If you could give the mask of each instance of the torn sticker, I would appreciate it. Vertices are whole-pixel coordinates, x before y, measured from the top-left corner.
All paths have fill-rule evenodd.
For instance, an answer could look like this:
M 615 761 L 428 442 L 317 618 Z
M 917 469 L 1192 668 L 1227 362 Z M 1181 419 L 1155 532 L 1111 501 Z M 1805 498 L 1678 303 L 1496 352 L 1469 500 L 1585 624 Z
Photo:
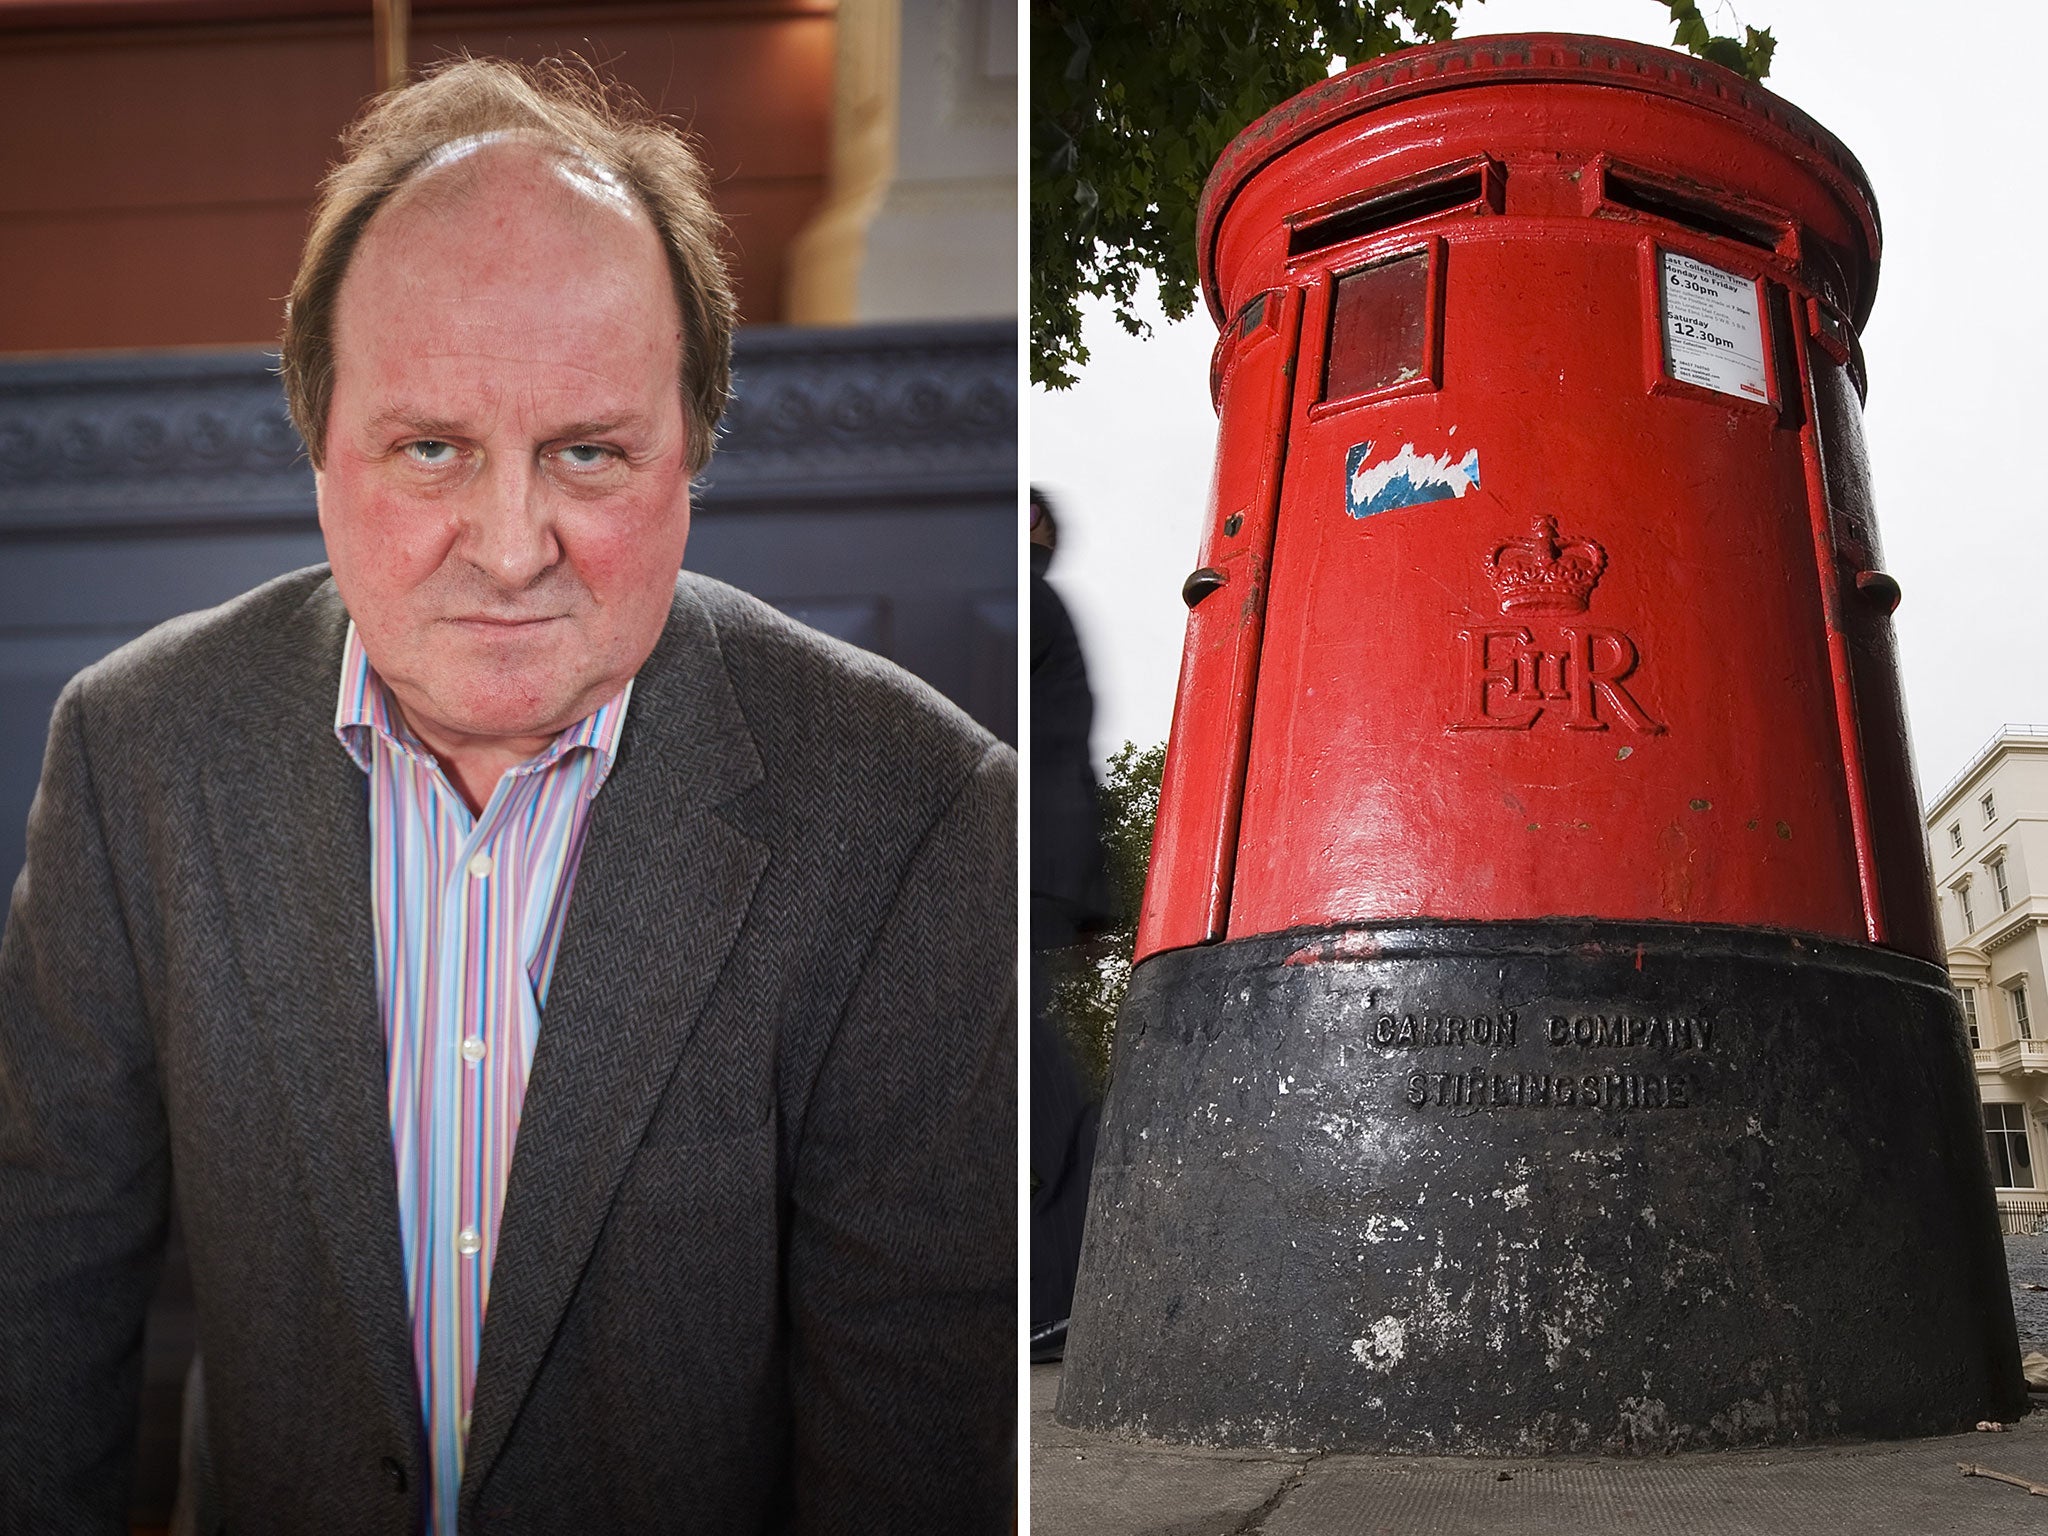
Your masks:
M 1346 509 L 1353 518 L 1363 518 L 1382 511 L 1463 496 L 1468 489 L 1480 485 L 1478 449 L 1470 449 L 1456 462 L 1448 452 L 1440 455 L 1416 454 L 1412 444 L 1404 443 L 1397 453 L 1376 463 L 1365 463 L 1375 444 L 1369 440 L 1352 446 L 1346 458 Z

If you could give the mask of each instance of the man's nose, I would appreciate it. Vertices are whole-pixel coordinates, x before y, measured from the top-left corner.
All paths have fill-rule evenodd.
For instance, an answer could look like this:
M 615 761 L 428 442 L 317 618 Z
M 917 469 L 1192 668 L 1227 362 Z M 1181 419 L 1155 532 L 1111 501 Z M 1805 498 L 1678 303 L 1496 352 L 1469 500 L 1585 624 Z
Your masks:
M 560 551 L 541 478 L 534 462 L 527 455 L 501 453 L 492 455 L 466 506 L 463 555 L 504 590 L 524 590 L 559 559 Z

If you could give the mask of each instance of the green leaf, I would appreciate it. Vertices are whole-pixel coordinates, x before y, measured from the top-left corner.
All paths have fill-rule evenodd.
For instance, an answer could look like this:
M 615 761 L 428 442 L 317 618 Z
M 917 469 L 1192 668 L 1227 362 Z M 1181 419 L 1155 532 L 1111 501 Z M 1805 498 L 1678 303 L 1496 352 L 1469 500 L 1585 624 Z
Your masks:
M 1156 820 L 1166 749 L 1164 743 L 1141 749 L 1128 740 L 1112 755 L 1099 800 L 1105 869 L 1111 896 L 1112 926 L 1077 945 L 1045 955 L 1051 971 L 1051 1011 L 1096 1095 L 1106 1088 L 1116 1016 L 1129 986 L 1136 928 Z
M 1707 60 L 1740 73 L 1745 69 L 1746 56 L 1741 45 L 1731 38 L 1718 36 L 1707 38 L 1705 45 L 1693 50 Z
M 1745 27 L 1742 71 L 1749 79 L 1760 82 L 1768 76 L 1774 57 L 1776 41 L 1770 30 Z
M 1731 69 L 1753 81 L 1760 81 L 1767 76 L 1774 55 L 1775 41 L 1768 30 L 1745 26 L 1743 39 L 1713 34 L 1696 0 L 1654 0 L 1664 6 L 1672 20 L 1674 42 L 1697 56 Z

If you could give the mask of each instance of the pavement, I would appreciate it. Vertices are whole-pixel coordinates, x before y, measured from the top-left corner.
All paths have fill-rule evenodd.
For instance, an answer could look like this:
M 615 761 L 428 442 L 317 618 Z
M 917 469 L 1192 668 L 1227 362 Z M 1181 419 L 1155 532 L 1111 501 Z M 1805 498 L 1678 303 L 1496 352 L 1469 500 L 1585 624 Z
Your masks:
M 1643 1461 L 1573 1457 L 1507 1460 L 1228 1451 L 1134 1443 L 1069 1429 L 1052 1421 L 1060 1367 L 1031 1367 L 1031 1536 L 1514 1536 L 1642 1536 L 1659 1531 L 1701 1536 L 2001 1536 L 2048 1532 L 2048 1497 L 1958 1469 L 1965 1462 L 2048 1486 L 2048 1396 L 2036 1395 L 2036 1411 L 2009 1429 L 1922 1440 L 1685 1454 Z M 2022 1348 L 2048 1348 L 2048 1237 L 2013 1237 L 2006 1243 Z
M 2048 1353 L 2048 1235 L 2035 1236 L 2009 1236 L 2005 1241 L 2016 1323 L 2023 1350 L 2036 1348 Z

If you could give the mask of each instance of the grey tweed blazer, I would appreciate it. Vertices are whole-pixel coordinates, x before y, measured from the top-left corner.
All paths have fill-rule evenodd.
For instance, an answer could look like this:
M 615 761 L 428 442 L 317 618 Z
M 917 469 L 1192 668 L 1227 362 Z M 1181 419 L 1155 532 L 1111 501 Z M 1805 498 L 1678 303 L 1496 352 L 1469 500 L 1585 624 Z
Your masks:
M 635 692 L 614 771 L 595 805 L 522 1116 L 478 1372 L 460 1521 L 464 1533 L 1007 1530 L 1014 1486 L 1014 756 L 920 683 L 716 583 L 687 575 Z M 188 1238 L 206 1383 L 197 1527 L 209 1533 L 403 1533 L 419 1528 L 426 1471 L 402 1274 L 382 1035 L 374 990 L 364 778 L 331 731 L 345 612 L 322 568 L 160 628 L 77 677 L 60 698 L 0 956 L 0 1532 L 123 1531 L 136 1425 L 142 1321 L 174 1199 Z

